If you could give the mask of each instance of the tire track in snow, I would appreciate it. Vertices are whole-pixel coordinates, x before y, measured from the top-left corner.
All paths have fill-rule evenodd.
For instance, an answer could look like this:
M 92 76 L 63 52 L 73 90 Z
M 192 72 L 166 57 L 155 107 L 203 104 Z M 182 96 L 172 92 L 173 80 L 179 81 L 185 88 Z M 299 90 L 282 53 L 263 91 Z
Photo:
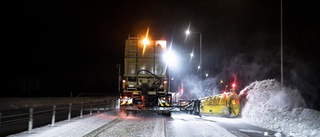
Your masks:
M 120 118 L 116 118 L 118 119 L 115 119 L 100 127 L 86 135 L 82 136 L 85 137 L 94 137 L 98 135 L 114 125 L 116 125 L 116 124 L 121 122 L 122 121 L 124 120 Z

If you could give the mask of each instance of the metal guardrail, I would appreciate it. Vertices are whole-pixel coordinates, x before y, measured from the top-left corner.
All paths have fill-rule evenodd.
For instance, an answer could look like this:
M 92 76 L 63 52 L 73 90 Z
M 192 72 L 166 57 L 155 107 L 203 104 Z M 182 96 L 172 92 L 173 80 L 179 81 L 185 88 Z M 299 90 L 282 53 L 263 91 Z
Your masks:
M 114 96 L 116 95 L 101 93 L 81 93 L 75 97 L 105 97 Z
M 70 121 L 72 116 L 72 112 L 77 111 L 79 111 L 79 115 L 74 115 L 73 114 L 73 118 L 78 116 L 82 119 L 84 112 L 84 110 L 88 111 L 89 109 L 89 115 L 91 115 L 95 112 L 96 113 L 100 113 L 100 110 L 107 111 L 107 109 L 111 109 L 116 108 L 119 104 L 119 100 L 114 100 L 106 101 L 106 100 L 102 102 L 94 102 L 75 104 L 69 103 L 69 105 L 62 105 L 58 106 L 54 104 L 52 105 L 52 109 L 42 109 L 38 111 L 34 111 L 38 108 L 29 108 L 29 113 L 25 113 L 10 115 L 3 116 L 3 115 L 0 111 L 0 134 L 3 134 L 2 128 L 9 126 L 17 125 L 23 123 L 28 123 L 28 133 L 32 133 L 31 132 L 33 128 L 35 120 L 44 119 L 48 118 L 48 122 L 50 122 L 50 115 L 51 117 L 51 126 L 55 126 L 54 125 L 56 121 L 56 116 L 59 114 L 67 114 L 67 120 Z

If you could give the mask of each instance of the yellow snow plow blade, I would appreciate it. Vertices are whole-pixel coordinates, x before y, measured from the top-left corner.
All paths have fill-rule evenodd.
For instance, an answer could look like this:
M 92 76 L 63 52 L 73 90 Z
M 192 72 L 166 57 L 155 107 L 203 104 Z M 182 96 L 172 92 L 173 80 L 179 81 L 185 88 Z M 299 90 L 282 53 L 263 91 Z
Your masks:
M 240 101 L 238 95 L 235 93 L 237 92 L 228 92 L 230 93 L 225 93 L 207 97 L 202 99 L 201 100 L 201 114 L 217 115 L 226 116 L 238 116 L 240 111 Z

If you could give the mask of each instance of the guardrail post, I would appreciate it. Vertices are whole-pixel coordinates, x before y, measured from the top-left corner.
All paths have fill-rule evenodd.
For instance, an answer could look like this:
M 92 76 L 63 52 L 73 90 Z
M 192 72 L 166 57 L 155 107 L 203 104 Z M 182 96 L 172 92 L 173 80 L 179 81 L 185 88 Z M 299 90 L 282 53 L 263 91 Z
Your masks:
M 0 132 L 1 130 L 1 118 L 2 114 L 0 112 Z
M 52 119 L 51 126 L 54 126 L 55 122 L 56 110 L 56 105 L 53 105 Z
M 29 120 L 28 129 L 28 133 L 32 133 L 31 132 L 33 124 L 33 108 L 30 108 L 29 111 Z
M 106 109 L 107 105 L 106 100 L 104 100 L 104 111 L 106 111 Z
M 100 104 L 99 101 L 97 106 L 98 108 L 97 109 L 97 113 L 101 112 L 100 111 Z
M 69 110 L 68 117 L 68 121 L 70 121 L 71 117 L 71 113 L 72 103 L 69 103 Z
M 81 102 L 80 114 L 80 118 L 84 117 L 83 116 L 83 102 Z
M 117 99 L 115 101 L 115 107 L 116 109 L 120 108 L 120 101 L 121 100 Z
M 92 115 L 92 102 L 90 102 L 90 115 Z

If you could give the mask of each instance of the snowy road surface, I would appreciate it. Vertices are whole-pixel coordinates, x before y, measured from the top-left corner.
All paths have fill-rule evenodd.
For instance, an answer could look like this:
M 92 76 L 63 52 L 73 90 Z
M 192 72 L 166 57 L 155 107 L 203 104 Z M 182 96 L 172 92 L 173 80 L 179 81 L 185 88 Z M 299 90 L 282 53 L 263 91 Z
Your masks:
M 143 113 L 139 112 L 136 114 L 131 114 L 127 116 L 126 113 L 115 110 L 111 110 L 109 111 L 95 114 L 91 116 L 87 115 L 82 118 L 78 117 L 73 119 L 70 121 L 57 122 L 52 128 L 50 125 L 34 129 L 29 133 L 26 131 L 21 133 L 10 135 L 9 137 L 66 137 L 72 136 L 73 137 L 91 136 L 106 137 L 125 137 L 129 136 L 138 137 L 194 137 L 194 136 L 201 137 L 215 136 L 224 137 L 235 137 L 262 136 L 273 136 L 274 132 L 263 129 L 247 124 L 241 120 L 213 117 L 205 117 L 201 118 L 197 116 L 183 113 L 173 113 L 171 117 L 167 117 L 153 113 Z
M 217 136 L 221 134 L 226 136 L 232 134 L 239 137 L 274 136 L 279 137 L 283 136 L 302 137 L 320 137 L 320 111 L 307 108 L 303 99 L 298 91 L 284 86 L 279 82 L 273 79 L 253 82 L 247 87 L 240 91 L 239 96 L 244 96 L 241 102 L 245 102 L 244 106 L 241 110 L 241 118 L 233 119 L 213 117 L 204 117 L 200 118 L 196 116 L 188 115 L 181 115 L 173 114 L 171 118 L 167 118 L 160 115 L 151 116 L 127 117 L 111 111 L 84 117 L 85 118 L 75 118 L 70 121 L 65 121 L 57 122 L 54 127 L 49 126 L 33 129 L 29 134 L 25 132 L 11 136 L 73 136 L 98 135 L 102 136 L 104 135 L 109 136 L 108 134 L 116 136 L 132 135 L 133 136 L 155 135 L 164 136 L 191 136 L 195 135 L 204 136 Z M 44 104 L 53 104 L 57 103 L 70 104 L 70 98 L 63 99 L 49 98 L 11 99 L 0 99 L 1 108 L 18 108 L 28 106 L 47 106 Z M 72 98 L 72 100 L 79 99 L 80 102 L 85 101 L 85 98 Z M 161 123 L 164 120 L 162 127 L 156 125 Z M 274 131 L 267 130 L 258 127 L 263 127 Z M 132 126 L 133 123 L 140 126 Z M 91 101 L 88 97 L 86 102 Z M 147 127 L 149 133 L 145 132 Z M 126 126 L 131 124 L 131 126 Z

